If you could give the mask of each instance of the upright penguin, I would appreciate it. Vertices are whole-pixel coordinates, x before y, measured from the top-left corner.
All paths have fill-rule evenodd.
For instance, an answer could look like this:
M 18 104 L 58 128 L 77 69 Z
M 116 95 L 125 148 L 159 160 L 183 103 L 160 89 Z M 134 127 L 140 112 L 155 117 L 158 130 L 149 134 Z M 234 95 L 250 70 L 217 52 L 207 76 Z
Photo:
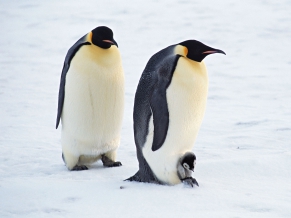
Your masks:
M 199 183 L 190 175 L 193 170 L 196 162 L 196 156 L 191 152 L 204 115 L 206 104 L 208 88 L 208 79 L 206 67 L 202 60 L 209 54 L 218 53 L 226 54 L 220 50 L 212 48 L 196 40 L 188 40 L 178 44 L 170 46 L 153 55 L 148 62 L 141 76 L 137 89 L 135 97 L 133 118 L 134 120 L 134 134 L 139 164 L 139 171 L 127 180 L 135 181 L 174 185 L 185 181 L 192 186 Z
M 59 92 L 58 109 L 56 124 L 57 129 L 61 118 L 62 122 L 62 130 L 61 139 L 63 160 L 69 170 L 85 170 L 89 168 L 84 164 L 89 164 L 101 159 L 104 166 L 112 167 L 117 166 L 121 166 L 121 162 L 115 162 L 116 152 L 120 142 L 120 136 L 124 106 L 124 77 L 120 54 L 117 43 L 113 38 L 113 31 L 104 25 L 96 28 L 81 38 L 69 49 L 65 59 L 61 77 Z

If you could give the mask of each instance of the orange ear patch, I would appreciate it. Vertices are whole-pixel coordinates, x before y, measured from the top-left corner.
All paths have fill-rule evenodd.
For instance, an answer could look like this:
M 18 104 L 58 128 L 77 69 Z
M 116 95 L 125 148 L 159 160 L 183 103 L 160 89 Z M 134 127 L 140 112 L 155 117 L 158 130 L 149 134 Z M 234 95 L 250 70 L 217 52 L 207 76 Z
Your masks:
M 175 54 L 178 54 L 182 56 L 187 57 L 188 51 L 188 49 L 184 46 L 181 45 L 177 45 L 175 48 Z
M 186 57 L 188 53 L 188 51 L 187 47 L 184 47 L 184 51 L 185 55 L 184 56 Z
M 92 42 L 92 38 L 93 34 L 94 33 L 90 32 L 87 34 L 87 41 Z

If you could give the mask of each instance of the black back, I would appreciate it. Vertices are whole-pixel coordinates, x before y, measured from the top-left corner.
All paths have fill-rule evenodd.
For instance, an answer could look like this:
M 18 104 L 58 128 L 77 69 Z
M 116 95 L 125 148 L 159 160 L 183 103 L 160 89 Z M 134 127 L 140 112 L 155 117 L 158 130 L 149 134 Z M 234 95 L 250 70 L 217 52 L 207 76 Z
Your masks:
M 157 151 L 163 144 L 166 138 L 169 124 L 169 114 L 166 96 L 166 91 L 171 82 L 173 72 L 175 71 L 176 65 L 180 55 L 174 54 L 175 44 L 160 51 L 151 57 L 146 66 L 141 76 L 137 89 L 135 97 L 133 117 L 134 121 L 134 135 L 137 152 L 137 155 L 139 163 L 139 171 L 132 177 L 127 180 L 136 181 L 161 183 L 156 178 L 152 172 L 142 153 L 142 149 L 146 141 L 146 138 L 148 134 L 149 122 L 153 115 L 154 131 L 154 137 L 152 147 L 152 151 Z
M 58 109 L 56 123 L 56 129 L 57 129 L 59 124 L 62 112 L 65 94 L 65 88 L 66 76 L 68 71 L 70 67 L 70 64 L 77 51 L 84 45 L 90 45 L 91 43 L 86 41 L 86 36 L 88 35 L 86 35 L 81 38 L 69 49 L 65 58 L 65 59 L 62 71 L 60 83 L 59 92 L 58 105 Z
M 134 121 L 134 132 L 136 147 L 143 148 L 148 133 L 149 121 L 153 114 L 154 130 L 154 138 L 152 146 L 152 150 L 155 151 L 160 148 L 165 140 L 169 123 L 169 115 L 166 96 L 166 91 L 171 81 L 179 56 L 174 54 L 175 45 L 168 47 L 153 55 L 147 64 L 145 69 L 142 74 L 141 78 L 138 85 L 135 97 L 133 117 Z

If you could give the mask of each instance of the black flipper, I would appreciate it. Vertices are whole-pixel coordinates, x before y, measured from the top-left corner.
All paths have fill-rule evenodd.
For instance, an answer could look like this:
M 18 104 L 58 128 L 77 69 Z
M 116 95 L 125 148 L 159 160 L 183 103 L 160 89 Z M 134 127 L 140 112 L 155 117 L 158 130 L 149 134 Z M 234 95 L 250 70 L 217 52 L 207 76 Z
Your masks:
M 172 45 L 158 52 L 150 58 L 141 76 L 135 96 L 133 117 L 134 123 L 134 136 L 137 152 L 137 156 L 139 163 L 139 171 L 133 176 L 126 180 L 131 181 L 135 181 L 162 184 L 156 177 L 145 159 L 142 152 L 149 130 L 149 122 L 152 115 L 154 122 L 154 139 L 152 149 L 154 151 L 158 150 L 164 142 L 166 137 L 170 120 L 169 119 L 168 108 L 166 98 L 166 90 L 169 85 L 178 60 L 180 56 L 175 54 L 174 51 L 176 45 Z
M 146 66 L 142 74 L 135 94 L 134 107 L 133 117 L 134 123 L 134 136 L 135 142 L 137 149 L 137 153 L 141 152 L 140 149 L 144 146 L 148 132 L 149 122 L 152 115 L 151 106 L 151 100 L 152 94 L 155 88 L 155 86 L 158 81 L 158 75 L 160 70 L 159 69 L 164 59 L 170 56 L 174 56 L 174 50 L 175 46 L 170 46 L 160 51 L 151 57 Z
M 57 129 L 59 124 L 62 112 L 65 94 L 65 85 L 66 75 L 69 69 L 71 61 L 76 53 L 80 48 L 81 46 L 86 45 L 90 45 L 91 43 L 86 41 L 86 38 L 87 34 L 81 38 L 69 49 L 65 58 L 65 59 L 62 71 L 60 83 L 59 92 L 58 105 L 58 109 L 56 123 L 56 129 Z
M 169 114 L 167 100 L 166 95 L 166 91 L 171 82 L 174 71 L 176 67 L 177 62 L 180 56 L 176 55 L 177 56 L 172 56 L 164 60 L 164 64 L 160 68 L 158 72 L 158 80 L 152 93 L 150 100 L 150 104 L 153 115 L 154 133 L 152 148 L 152 152 L 158 150 L 163 144 L 166 138 L 168 130 L 169 124 Z

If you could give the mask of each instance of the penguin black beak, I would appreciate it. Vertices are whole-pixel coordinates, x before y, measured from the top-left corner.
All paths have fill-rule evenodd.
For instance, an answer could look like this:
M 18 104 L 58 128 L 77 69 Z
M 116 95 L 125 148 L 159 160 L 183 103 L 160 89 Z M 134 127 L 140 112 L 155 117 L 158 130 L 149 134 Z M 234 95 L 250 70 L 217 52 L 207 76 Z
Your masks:
M 118 46 L 117 42 L 113 39 L 111 40 L 101 40 L 103 41 L 111 44 L 112 45 L 116 45 L 118 48 Z
M 202 52 L 202 54 L 207 54 L 205 55 L 217 53 L 221 53 L 225 55 L 227 54 L 223 51 L 218 49 L 212 49 L 214 50 L 210 50 Z

